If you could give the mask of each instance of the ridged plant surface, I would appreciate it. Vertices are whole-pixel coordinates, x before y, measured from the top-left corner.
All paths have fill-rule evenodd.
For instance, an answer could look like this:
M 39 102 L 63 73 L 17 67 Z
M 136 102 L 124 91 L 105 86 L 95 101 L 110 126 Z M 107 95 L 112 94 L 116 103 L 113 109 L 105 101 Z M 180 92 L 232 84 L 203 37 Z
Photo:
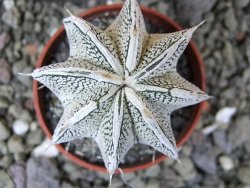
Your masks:
M 134 0 L 127 0 L 115 21 L 105 30 L 101 30 L 86 21 L 71 14 L 69 18 L 63 19 L 70 47 L 70 55 L 66 61 L 36 69 L 32 74 L 33 78 L 48 87 L 60 100 L 64 108 L 64 112 L 54 132 L 52 140 L 54 144 L 69 142 L 75 139 L 86 137 L 91 137 L 96 141 L 100 149 L 107 171 L 112 175 L 118 167 L 119 163 L 134 144 L 139 143 L 148 145 L 174 159 L 178 158 L 175 139 L 171 128 L 170 119 L 171 112 L 179 108 L 195 104 L 209 98 L 203 91 L 180 76 L 176 71 L 176 66 L 178 59 L 186 47 L 193 33 L 198 26 L 177 32 L 164 34 L 150 34 L 146 31 L 143 17 L 138 3 Z

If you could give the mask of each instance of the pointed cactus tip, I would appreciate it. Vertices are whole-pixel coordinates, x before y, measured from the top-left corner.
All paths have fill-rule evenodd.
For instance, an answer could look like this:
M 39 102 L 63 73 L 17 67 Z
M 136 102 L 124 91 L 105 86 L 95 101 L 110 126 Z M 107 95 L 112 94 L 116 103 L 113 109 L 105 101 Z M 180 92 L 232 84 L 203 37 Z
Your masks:
M 204 24 L 206 21 L 206 19 L 201 22 L 196 26 L 195 27 L 197 28 Z
M 46 87 L 44 86 L 46 85 L 40 85 L 42 86 L 38 87 L 38 90 L 40 90 Z
M 206 19 L 204 20 L 192 28 L 194 28 L 194 30 L 195 30 L 205 23 L 206 21 Z
M 109 188 L 111 188 L 112 184 L 112 182 L 113 172 L 109 172 Z
M 183 165 L 183 164 L 179 158 L 175 160 L 181 165 Z
M 189 30 L 190 30 L 192 34 L 194 31 L 195 31 L 202 25 L 207 21 L 205 20 L 202 21 L 202 22 L 188 29 Z
M 73 13 L 72 13 L 66 5 L 64 5 L 65 10 L 67 11 L 70 16 L 74 17 Z
M 19 75 L 26 76 L 31 76 L 32 78 L 32 73 L 18 73 Z

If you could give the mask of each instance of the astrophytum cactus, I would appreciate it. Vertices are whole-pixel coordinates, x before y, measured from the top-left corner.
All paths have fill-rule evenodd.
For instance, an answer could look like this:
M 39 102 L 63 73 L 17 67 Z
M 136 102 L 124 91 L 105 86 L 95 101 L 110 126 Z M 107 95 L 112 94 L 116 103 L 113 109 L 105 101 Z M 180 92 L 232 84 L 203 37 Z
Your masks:
M 118 167 L 119 163 L 134 144 L 139 143 L 148 145 L 174 159 L 178 159 L 176 144 L 170 123 L 170 115 L 173 110 L 200 102 L 209 98 L 203 91 L 180 76 L 176 71 L 177 60 L 186 47 L 193 33 L 198 26 L 177 32 L 165 34 L 148 34 L 145 28 L 144 20 L 139 6 L 136 0 L 127 0 L 115 21 L 104 31 L 70 13 L 70 17 L 63 20 L 69 42 L 70 54 L 67 61 L 42 67 L 35 70 L 30 75 L 51 90 L 60 100 L 64 108 L 64 112 L 54 132 L 52 139 L 53 144 L 69 142 L 75 139 L 86 137 L 92 137 L 99 146 L 107 171 L 112 175 Z

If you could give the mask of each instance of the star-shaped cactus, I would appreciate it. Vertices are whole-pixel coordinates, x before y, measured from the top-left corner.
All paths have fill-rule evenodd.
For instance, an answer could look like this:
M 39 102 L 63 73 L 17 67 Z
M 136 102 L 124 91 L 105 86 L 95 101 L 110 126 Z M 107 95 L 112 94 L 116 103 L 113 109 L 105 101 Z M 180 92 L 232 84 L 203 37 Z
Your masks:
M 54 132 L 52 139 L 53 144 L 68 142 L 78 138 L 89 137 L 94 138 L 100 148 L 103 159 L 108 172 L 112 175 L 118 167 L 119 163 L 134 144 L 139 143 L 148 145 L 174 159 L 178 158 L 175 139 L 170 124 L 170 115 L 173 110 L 200 102 L 209 98 L 203 91 L 180 76 L 176 71 L 177 60 L 183 52 L 191 38 L 192 34 L 198 26 L 181 31 L 165 34 L 148 34 L 145 28 L 144 20 L 139 6 L 136 0 L 127 0 L 115 21 L 105 30 L 101 30 L 84 20 L 73 15 L 65 19 L 64 23 L 70 47 L 70 55 L 66 61 L 36 69 L 31 75 L 35 79 L 50 89 L 60 100 L 64 108 L 64 112 Z

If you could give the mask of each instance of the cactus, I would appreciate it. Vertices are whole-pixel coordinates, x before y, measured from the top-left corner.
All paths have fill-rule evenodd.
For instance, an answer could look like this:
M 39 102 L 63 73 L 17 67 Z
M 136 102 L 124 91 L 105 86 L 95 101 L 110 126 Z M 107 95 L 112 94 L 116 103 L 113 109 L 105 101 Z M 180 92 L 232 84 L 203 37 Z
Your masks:
M 118 167 L 119 163 L 134 144 L 139 143 L 148 145 L 174 159 L 178 159 L 176 143 L 170 123 L 170 113 L 176 109 L 198 103 L 209 98 L 207 94 L 180 76 L 176 71 L 177 61 L 189 42 L 193 33 L 199 25 L 188 29 L 172 33 L 162 34 L 150 34 L 146 31 L 143 17 L 139 6 L 136 0 L 127 0 L 117 18 L 106 30 L 102 30 L 69 12 L 71 16 L 63 20 L 69 42 L 70 52 L 68 59 L 64 62 L 50 65 L 34 70 L 31 74 L 33 78 L 46 86 L 59 98 L 64 108 L 64 112 L 54 132 L 52 139 L 53 144 L 68 142 L 78 138 L 89 137 L 96 141 L 100 149 L 107 170 L 111 176 Z

